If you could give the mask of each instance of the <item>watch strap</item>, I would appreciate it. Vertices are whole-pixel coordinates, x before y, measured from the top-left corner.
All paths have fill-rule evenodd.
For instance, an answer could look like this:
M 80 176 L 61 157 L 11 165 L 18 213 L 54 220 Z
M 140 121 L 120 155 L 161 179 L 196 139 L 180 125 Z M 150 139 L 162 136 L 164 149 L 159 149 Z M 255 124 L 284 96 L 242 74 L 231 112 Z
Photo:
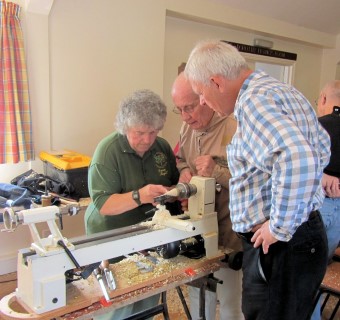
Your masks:
M 142 204 L 140 200 L 140 197 L 139 190 L 133 190 L 132 193 L 132 197 L 133 199 L 138 205 L 139 206 Z

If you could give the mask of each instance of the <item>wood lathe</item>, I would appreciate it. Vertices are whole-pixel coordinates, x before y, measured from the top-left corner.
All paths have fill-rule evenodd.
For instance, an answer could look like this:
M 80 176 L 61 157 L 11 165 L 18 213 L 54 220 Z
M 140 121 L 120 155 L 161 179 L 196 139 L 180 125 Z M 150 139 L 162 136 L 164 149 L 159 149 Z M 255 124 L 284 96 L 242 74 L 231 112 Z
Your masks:
M 152 220 L 147 222 L 124 228 L 71 239 L 64 238 L 59 230 L 55 221 L 60 215 L 60 208 L 53 206 L 24 210 L 18 212 L 8 211 L 4 216 L 5 227 L 11 232 L 20 225 L 28 225 L 34 240 L 30 248 L 19 250 L 17 268 L 17 287 L 14 293 L 3 298 L 0 302 L 0 310 L 5 319 L 51 319 L 89 306 L 104 296 L 107 303 L 117 301 L 122 296 L 142 289 L 156 283 L 160 283 L 168 278 L 164 286 L 170 285 L 170 277 L 178 277 L 178 281 L 173 281 L 174 285 L 185 283 L 203 276 L 215 271 L 220 267 L 219 261 L 225 256 L 218 248 L 218 236 L 217 215 L 214 209 L 216 184 L 214 178 L 193 177 L 188 186 L 182 184 L 160 198 Z M 132 266 L 137 267 L 137 272 L 143 275 L 137 264 L 133 259 L 136 253 L 152 248 L 160 248 L 171 243 L 176 243 L 199 235 L 204 241 L 205 257 L 200 260 L 190 260 L 183 257 L 174 257 L 167 262 L 173 265 L 168 272 L 158 270 L 158 274 L 150 272 L 138 284 L 127 282 L 133 277 L 125 272 L 119 274 L 119 268 L 125 261 L 110 265 L 109 270 L 114 282 L 114 286 L 110 286 L 107 280 L 103 281 L 104 273 L 98 274 L 98 267 L 101 262 L 114 258 L 129 255 L 130 260 L 126 270 L 133 270 Z M 173 216 L 167 211 L 163 202 L 172 197 L 188 197 L 188 211 L 178 216 Z M 51 232 L 49 236 L 44 238 L 39 237 L 35 223 L 47 222 Z M 14 299 L 26 310 L 22 314 L 12 310 L 11 305 Z M 70 274 L 79 274 L 82 279 L 68 283 L 67 279 Z M 167 290 L 156 286 L 154 291 L 148 296 Z M 128 299 L 127 304 L 144 297 L 136 295 L 134 299 Z M 153 258 L 163 261 L 162 256 Z M 88 271 L 91 276 L 84 276 Z M 83 289 L 78 289 L 80 283 Z M 95 277 L 99 282 L 94 281 Z M 193 270 L 191 274 L 188 270 Z

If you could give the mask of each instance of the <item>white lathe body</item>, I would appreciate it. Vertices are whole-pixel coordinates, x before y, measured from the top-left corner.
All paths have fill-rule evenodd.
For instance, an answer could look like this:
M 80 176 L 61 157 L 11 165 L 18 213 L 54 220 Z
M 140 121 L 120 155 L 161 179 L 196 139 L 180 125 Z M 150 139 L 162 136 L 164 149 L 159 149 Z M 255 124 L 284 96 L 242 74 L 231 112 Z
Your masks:
M 67 239 L 63 238 L 54 221 L 57 217 L 58 208 L 53 206 L 44 208 L 38 212 L 40 208 L 21 211 L 15 216 L 21 223 L 29 226 L 35 241 L 30 248 L 20 250 L 18 254 L 18 263 L 17 267 L 18 283 L 16 294 L 18 300 L 35 313 L 39 314 L 65 306 L 67 302 L 65 272 L 76 267 L 74 262 L 70 258 L 62 247 L 57 244 L 61 239 L 76 261 L 82 267 L 94 263 L 166 244 L 198 235 L 203 236 L 207 257 L 217 255 L 218 251 L 218 235 L 217 216 L 214 210 L 215 198 L 215 180 L 211 178 L 194 177 L 190 183 L 196 186 L 197 190 L 196 194 L 189 198 L 189 208 L 185 219 L 181 216 L 170 216 L 163 205 L 158 205 L 153 221 L 158 227 L 147 227 L 141 224 L 73 239 Z M 51 235 L 45 239 L 39 239 L 34 223 L 47 221 L 51 230 Z M 7 226 L 12 224 L 7 222 Z

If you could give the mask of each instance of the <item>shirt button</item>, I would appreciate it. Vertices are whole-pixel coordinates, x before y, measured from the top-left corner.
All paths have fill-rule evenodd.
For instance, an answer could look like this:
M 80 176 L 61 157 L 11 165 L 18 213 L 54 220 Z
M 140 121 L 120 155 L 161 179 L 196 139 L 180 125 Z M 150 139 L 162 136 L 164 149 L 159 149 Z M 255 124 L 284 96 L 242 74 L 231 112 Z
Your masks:
M 315 251 L 315 248 L 312 248 L 311 251 L 311 253 L 315 253 L 316 249 Z

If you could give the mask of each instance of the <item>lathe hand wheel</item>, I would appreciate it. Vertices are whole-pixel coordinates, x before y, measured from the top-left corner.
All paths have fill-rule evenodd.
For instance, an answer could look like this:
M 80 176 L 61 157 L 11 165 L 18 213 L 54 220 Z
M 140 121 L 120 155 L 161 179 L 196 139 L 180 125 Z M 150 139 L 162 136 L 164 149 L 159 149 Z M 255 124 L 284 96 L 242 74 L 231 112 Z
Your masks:
M 156 250 L 157 252 L 161 257 L 165 259 L 169 259 L 175 257 L 179 254 L 180 250 L 180 241 L 176 241 L 157 247 Z
M 230 268 L 234 270 L 239 270 L 242 268 L 243 256 L 243 252 L 241 251 L 237 252 L 231 252 L 230 254 L 226 254 L 226 255 L 225 259 L 221 260 L 224 262 L 227 262 L 229 267 Z

